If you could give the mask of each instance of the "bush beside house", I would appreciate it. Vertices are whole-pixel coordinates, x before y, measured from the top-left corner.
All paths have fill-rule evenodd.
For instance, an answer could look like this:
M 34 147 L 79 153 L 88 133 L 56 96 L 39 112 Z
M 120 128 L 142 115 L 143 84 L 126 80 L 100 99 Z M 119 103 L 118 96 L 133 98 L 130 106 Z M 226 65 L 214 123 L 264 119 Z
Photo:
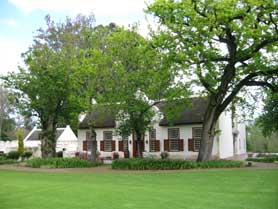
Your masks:
M 13 164 L 17 162 L 17 161 L 11 159 L 7 159 L 7 157 L 5 156 L 0 156 L 0 165 L 7 164 Z
M 247 158 L 247 161 L 259 162 L 268 163 L 278 162 L 278 155 L 270 155 L 268 156 L 261 157 L 251 158 Z
M 73 168 L 90 167 L 94 167 L 100 165 L 100 163 L 93 163 L 89 161 L 78 158 L 34 158 L 30 160 L 29 159 L 26 163 L 26 166 L 36 168 L 46 167 L 47 168 Z
M 204 168 L 230 168 L 243 167 L 244 163 L 240 161 L 221 160 L 217 160 L 205 162 L 201 162 L 189 161 L 181 160 L 159 159 L 160 160 L 149 158 L 132 158 L 128 159 L 120 159 L 113 161 L 112 165 L 112 169 L 134 170 L 179 170 L 183 169 Z

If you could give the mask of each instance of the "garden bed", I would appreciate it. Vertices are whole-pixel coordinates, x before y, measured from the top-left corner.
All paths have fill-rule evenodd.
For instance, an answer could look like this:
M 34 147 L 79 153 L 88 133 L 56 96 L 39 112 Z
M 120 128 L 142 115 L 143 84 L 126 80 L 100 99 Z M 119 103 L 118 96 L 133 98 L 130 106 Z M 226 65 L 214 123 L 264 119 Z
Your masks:
M 6 157 L 2 156 L 0 156 L 0 165 L 9 164 L 13 164 L 17 163 L 17 161 L 12 159 L 7 159 Z
M 112 165 L 112 169 L 133 170 L 179 170 L 186 169 L 207 168 L 235 168 L 244 167 L 244 162 L 240 161 L 224 160 L 216 160 L 205 162 L 197 162 L 193 161 L 177 160 L 163 159 L 141 158 L 131 158 L 129 159 L 120 159 L 113 161 Z
M 78 158 L 34 158 L 30 160 L 29 159 L 26 163 L 26 166 L 34 168 L 75 168 L 90 167 L 94 167 L 102 164 L 98 162 L 94 163 L 87 160 L 85 160 Z
M 267 163 L 271 163 L 278 162 L 278 155 L 266 155 L 263 157 L 247 158 L 247 161 L 260 162 Z

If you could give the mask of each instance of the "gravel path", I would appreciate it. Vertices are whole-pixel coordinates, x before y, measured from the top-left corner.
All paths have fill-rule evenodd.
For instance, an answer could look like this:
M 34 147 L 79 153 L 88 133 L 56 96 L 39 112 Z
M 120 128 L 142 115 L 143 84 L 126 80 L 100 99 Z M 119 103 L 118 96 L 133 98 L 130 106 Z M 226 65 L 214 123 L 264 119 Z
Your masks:
M 11 170 L 20 171 L 41 172 L 62 173 L 167 173 L 188 172 L 204 171 L 213 170 L 248 170 L 269 169 L 278 169 L 278 164 L 276 163 L 253 163 L 253 167 L 235 168 L 230 168 L 208 169 L 199 169 L 177 170 L 162 170 L 154 171 L 148 170 L 144 171 L 130 170 L 115 170 L 111 169 L 111 166 L 107 165 L 97 167 L 89 168 L 67 168 L 65 169 L 61 168 L 57 169 L 53 168 L 34 168 L 26 167 L 23 165 L 0 165 L 0 170 Z

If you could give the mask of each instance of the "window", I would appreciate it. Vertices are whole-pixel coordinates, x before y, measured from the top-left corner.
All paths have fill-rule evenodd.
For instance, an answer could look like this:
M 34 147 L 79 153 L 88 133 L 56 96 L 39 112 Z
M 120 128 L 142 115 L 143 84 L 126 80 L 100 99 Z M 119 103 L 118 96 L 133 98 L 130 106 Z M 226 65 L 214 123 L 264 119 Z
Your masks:
M 156 140 L 156 129 L 152 129 L 151 131 L 150 129 L 149 136 L 149 140 Z
M 179 150 L 179 143 L 180 133 L 179 128 L 170 128 L 172 129 L 168 129 L 169 146 L 169 151 L 174 152 L 180 151 Z
M 192 129 L 193 133 L 194 145 L 194 151 L 199 151 L 200 147 L 200 145 L 202 137 L 202 130 L 204 130 L 200 127 L 197 127 Z
M 149 151 L 151 152 L 155 152 L 156 150 L 156 141 L 155 143 L 156 137 L 156 129 L 153 129 L 149 131 Z
M 104 151 L 109 152 L 113 151 L 112 150 L 112 138 L 113 134 L 112 136 L 112 131 L 105 131 L 103 132 L 104 146 Z

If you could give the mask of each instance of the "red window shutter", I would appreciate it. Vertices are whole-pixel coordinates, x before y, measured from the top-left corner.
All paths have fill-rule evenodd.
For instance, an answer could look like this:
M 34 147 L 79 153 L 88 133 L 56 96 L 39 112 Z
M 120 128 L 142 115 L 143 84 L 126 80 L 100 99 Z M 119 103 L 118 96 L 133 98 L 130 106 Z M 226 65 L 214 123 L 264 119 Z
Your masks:
M 102 141 L 104 140 L 100 141 L 100 151 L 104 151 L 104 141 Z
M 188 151 L 194 151 L 194 139 L 190 138 L 189 140 L 188 138 Z
M 123 141 L 118 141 L 118 143 L 119 149 L 118 147 L 119 151 L 123 152 L 124 151 L 123 148 Z
M 164 151 L 169 151 L 169 139 L 165 139 L 164 142 Z
M 87 151 L 87 141 L 83 141 L 83 151 Z
M 158 152 L 160 151 L 160 140 L 155 140 L 155 151 Z
M 179 141 L 179 151 L 184 151 L 184 141 L 185 140 L 181 139 Z
M 115 141 L 112 141 L 112 151 L 115 151 Z

